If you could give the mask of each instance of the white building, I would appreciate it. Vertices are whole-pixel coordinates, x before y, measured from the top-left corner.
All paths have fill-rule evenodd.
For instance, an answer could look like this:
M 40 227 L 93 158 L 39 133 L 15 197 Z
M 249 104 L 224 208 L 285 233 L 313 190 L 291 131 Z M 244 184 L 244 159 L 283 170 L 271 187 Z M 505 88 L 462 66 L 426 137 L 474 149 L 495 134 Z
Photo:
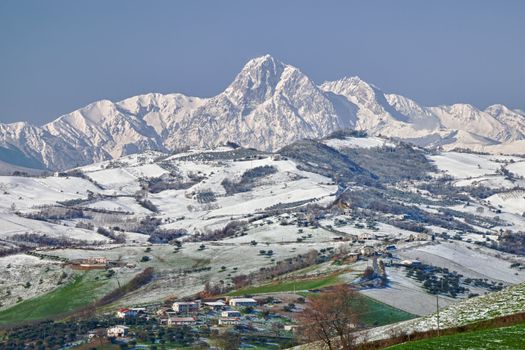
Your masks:
M 193 317 L 171 317 L 167 319 L 167 324 L 168 326 L 183 325 L 195 325 L 196 323 L 196 319 Z
M 257 305 L 257 301 L 255 299 L 251 298 L 233 298 L 229 300 L 229 305 L 233 307 L 246 307 L 255 306 Z
M 226 311 L 222 311 L 221 313 L 221 317 L 229 318 L 236 317 L 241 317 L 241 313 L 238 311 L 232 310 L 228 310 Z
M 420 265 L 421 263 L 420 261 L 416 260 L 408 260 L 408 259 L 400 262 L 401 265 L 408 266 L 413 266 Z
M 298 328 L 300 326 L 293 324 L 287 324 L 289 325 L 284 325 L 284 330 L 286 331 L 290 331 L 295 332 Z
M 222 310 L 225 306 L 226 305 L 224 301 L 222 300 L 216 300 L 218 301 L 214 301 L 204 302 L 204 305 L 214 310 L 219 311 L 217 310 Z
M 360 250 L 361 255 L 365 256 L 369 256 L 373 255 L 375 251 L 373 247 L 366 245 L 368 246 L 363 246 Z
M 145 312 L 145 308 L 122 308 L 118 310 L 116 315 L 117 317 L 122 319 L 125 318 L 136 317 L 140 314 L 144 314 Z
M 107 329 L 107 336 L 109 337 L 113 337 L 117 338 L 124 337 L 128 335 L 129 328 L 126 326 L 122 325 L 118 325 Z
M 191 302 L 174 302 L 172 307 L 175 312 L 180 313 L 188 313 L 197 312 L 199 309 L 201 305 L 200 300 L 199 301 Z

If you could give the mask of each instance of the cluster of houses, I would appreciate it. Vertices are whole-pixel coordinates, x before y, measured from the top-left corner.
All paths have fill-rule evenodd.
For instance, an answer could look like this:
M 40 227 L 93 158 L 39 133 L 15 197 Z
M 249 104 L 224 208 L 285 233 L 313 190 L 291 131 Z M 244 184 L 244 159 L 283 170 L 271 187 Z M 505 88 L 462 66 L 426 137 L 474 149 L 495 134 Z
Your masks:
M 198 321 L 197 314 L 203 309 L 216 312 L 218 314 L 217 323 L 220 326 L 230 326 L 240 324 L 241 316 L 240 308 L 253 307 L 258 306 L 258 302 L 252 298 L 230 298 L 226 300 L 206 300 L 184 301 L 177 301 L 172 304 L 171 308 L 164 307 L 157 310 L 155 314 L 158 318 L 161 325 L 171 326 L 196 325 Z M 149 317 L 147 310 L 144 308 L 122 308 L 116 311 L 116 317 L 122 319 L 140 317 Z M 107 336 L 113 338 L 121 338 L 128 336 L 128 327 L 122 325 L 118 325 L 107 329 Z

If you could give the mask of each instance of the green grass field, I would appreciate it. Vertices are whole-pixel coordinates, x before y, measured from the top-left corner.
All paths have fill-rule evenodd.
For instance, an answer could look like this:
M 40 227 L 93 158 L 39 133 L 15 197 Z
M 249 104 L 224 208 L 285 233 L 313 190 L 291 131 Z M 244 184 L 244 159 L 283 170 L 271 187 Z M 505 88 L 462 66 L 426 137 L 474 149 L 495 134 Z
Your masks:
M 0 311 L 0 324 L 14 324 L 26 321 L 49 318 L 60 315 L 89 304 L 101 296 L 108 290 L 107 285 L 109 284 L 107 280 L 100 271 L 89 271 L 79 273 L 67 284 L 44 295 L 23 301 L 8 309 Z M 99 279 L 94 279 L 99 275 Z
M 284 292 L 290 292 L 297 291 L 297 292 L 320 288 L 341 283 L 336 275 L 332 275 L 330 276 L 314 279 L 295 281 L 281 281 L 264 285 L 245 288 L 230 293 L 227 295 L 234 296 L 251 295 L 267 293 Z
M 404 311 L 393 307 L 375 300 L 366 296 L 362 296 L 365 307 L 365 311 L 362 317 L 362 321 L 366 324 L 370 326 L 381 326 L 394 323 L 403 321 L 415 318 L 416 316 Z
M 473 350 L 487 350 L 491 349 L 506 350 L 520 350 L 525 349 L 525 323 L 513 326 L 479 331 L 466 332 L 448 336 L 444 336 L 406 343 L 387 348 L 390 350 L 433 350 L 437 349 L 456 350 L 462 350 L 466 349 Z
M 311 294 L 306 291 L 316 289 L 341 283 L 337 275 L 332 275 L 326 277 L 300 281 L 280 281 L 276 283 L 267 284 L 259 286 L 250 287 L 232 292 L 227 295 L 231 296 L 254 295 L 267 293 L 286 292 L 291 292 L 295 291 L 299 294 L 307 297 Z M 380 326 L 411 319 L 417 316 L 385 304 L 360 294 L 361 298 L 359 301 L 364 304 L 365 311 L 362 318 L 364 323 L 371 326 Z

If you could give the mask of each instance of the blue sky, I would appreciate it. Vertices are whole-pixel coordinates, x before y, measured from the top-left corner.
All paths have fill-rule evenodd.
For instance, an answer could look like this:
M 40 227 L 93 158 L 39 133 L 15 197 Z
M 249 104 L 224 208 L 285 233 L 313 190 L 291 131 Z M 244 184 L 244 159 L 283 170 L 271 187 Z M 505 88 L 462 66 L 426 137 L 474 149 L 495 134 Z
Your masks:
M 0 122 L 27 120 L 38 125 L 99 99 L 118 100 L 145 92 L 179 92 L 196 96 L 211 96 L 223 90 L 249 58 L 268 53 L 285 62 L 298 67 L 318 83 L 356 74 L 387 92 L 404 94 L 427 106 L 465 102 L 482 108 L 495 103 L 503 103 L 512 108 L 525 109 L 525 1 L 456 1 L 387 0 L 383 1 L 216 1 L 116 1 L 44 1 L 4 0 L 0 2 Z

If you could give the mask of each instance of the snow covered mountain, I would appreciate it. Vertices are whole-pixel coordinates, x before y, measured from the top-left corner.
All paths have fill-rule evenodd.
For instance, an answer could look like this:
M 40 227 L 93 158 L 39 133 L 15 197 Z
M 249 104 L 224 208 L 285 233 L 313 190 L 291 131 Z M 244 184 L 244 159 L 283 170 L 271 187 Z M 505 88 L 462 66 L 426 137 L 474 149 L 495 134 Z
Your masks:
M 26 123 L 0 124 L 0 160 L 18 165 L 56 169 L 63 169 L 118 157 L 147 150 L 171 151 L 186 146 L 212 147 L 232 141 L 244 146 L 267 150 L 275 150 L 299 139 L 322 137 L 340 128 L 353 128 L 367 131 L 371 134 L 401 138 L 422 146 L 442 146 L 446 149 L 467 148 L 479 151 L 513 153 L 525 153 L 525 115 L 501 105 L 494 105 L 482 111 L 468 104 L 457 104 L 450 106 L 425 107 L 410 99 L 399 95 L 384 93 L 379 89 L 357 77 L 345 78 L 318 86 L 298 69 L 266 55 L 249 61 L 224 92 L 210 98 L 189 97 L 181 94 L 149 94 L 132 97 L 116 103 L 106 100 L 96 102 L 59 118 L 41 127 L 32 126 Z

